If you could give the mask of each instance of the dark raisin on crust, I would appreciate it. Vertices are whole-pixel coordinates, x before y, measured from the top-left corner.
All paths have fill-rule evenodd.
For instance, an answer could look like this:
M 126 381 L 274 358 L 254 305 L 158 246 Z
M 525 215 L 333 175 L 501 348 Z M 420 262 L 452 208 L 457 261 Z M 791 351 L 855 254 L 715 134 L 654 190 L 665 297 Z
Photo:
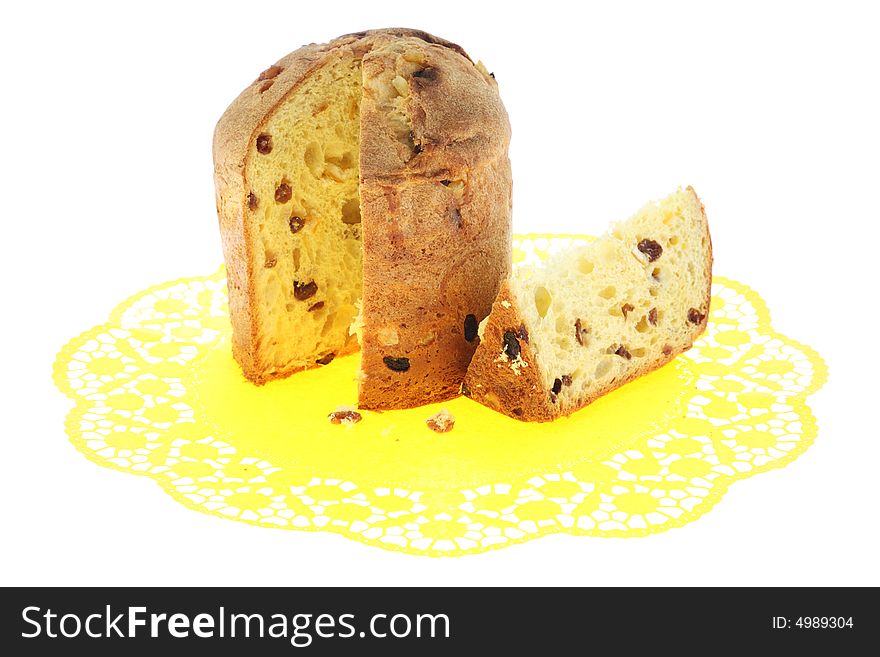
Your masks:
M 649 262 L 653 262 L 661 257 L 663 250 L 660 244 L 653 240 L 647 239 L 642 239 L 637 245 L 638 250 L 647 256 Z
M 617 355 L 629 360 L 632 358 L 631 353 L 627 350 L 625 346 L 621 345 L 613 352 Z
M 705 314 L 694 308 L 690 308 L 687 315 L 687 319 L 690 323 L 697 324 L 702 323 L 706 316 Z
M 431 67 L 426 67 L 426 68 L 414 71 L 412 77 L 423 80 L 428 81 L 437 81 L 438 73 L 436 69 Z
M 579 345 L 584 346 L 585 344 L 584 337 L 589 333 L 589 329 L 583 326 L 581 319 L 577 318 L 575 322 L 575 338 Z
M 249 209 L 253 211 L 257 209 L 259 205 L 259 199 L 254 193 L 250 192 L 247 196 L 247 205 Z
M 301 301 L 310 298 L 316 294 L 318 287 L 314 280 L 307 283 L 302 283 L 294 280 L 294 296 L 296 299 Z
M 288 183 L 283 182 L 278 185 L 275 191 L 274 197 L 276 202 L 282 204 L 287 203 L 291 199 L 292 195 L 292 189 Z
M 276 77 L 284 70 L 283 67 L 277 65 L 273 65 L 260 73 L 257 80 L 260 81 L 272 79 Z
M 447 187 L 451 184 L 451 180 L 445 179 L 444 179 L 440 181 L 441 185 Z
M 319 301 L 309 306 L 308 311 L 308 312 L 312 312 L 320 309 L 324 307 L 325 303 L 324 301 Z
M 628 313 L 634 310 L 634 306 L 632 304 L 626 303 L 621 307 L 621 311 L 624 318 L 625 320 L 627 317 Z
M 397 357 L 385 356 L 383 359 L 384 364 L 393 371 L 404 372 L 410 369 L 410 362 L 408 358 L 404 357 Z
M 648 313 L 648 320 L 650 324 L 656 326 L 658 321 L 658 313 L 656 308 L 651 308 Z
M 421 145 L 415 141 L 415 133 L 412 131 L 410 131 L 409 136 L 410 141 L 413 145 L 413 151 L 415 155 L 420 154 L 423 150 Z
M 516 334 L 513 330 L 504 331 L 503 338 L 503 351 L 509 358 L 514 359 L 519 358 L 521 350 L 519 342 L 517 339 Z
M 464 320 L 464 336 L 466 341 L 472 342 L 478 337 L 478 322 L 475 315 L 469 313 Z
M 521 324 L 516 333 L 517 337 L 523 341 L 527 344 L 529 343 L 529 334 L 523 322 Z
M 563 383 L 561 378 L 556 378 L 551 389 L 551 390 L 554 395 L 558 395 L 562 389 Z
M 333 361 L 335 357 L 335 353 L 329 353 L 314 362 L 321 365 L 326 365 Z
M 565 386 L 570 386 L 572 383 L 572 379 L 570 375 L 562 375 L 561 378 L 562 384 Z
M 273 147 L 271 135 L 265 133 L 261 133 L 256 140 L 256 145 L 257 151 L 261 154 L 267 154 L 271 153 Z
M 355 411 L 346 410 L 344 411 L 335 411 L 329 414 L 328 417 L 331 423 L 338 425 L 344 423 L 353 424 L 362 421 L 362 416 Z
M 470 397 L 471 393 L 470 388 L 463 382 L 462 381 L 461 388 L 461 394 L 465 396 Z
M 663 346 L 662 350 L 663 354 L 669 356 L 672 352 L 672 346 L 667 344 Z
M 549 401 L 554 404 L 557 402 L 557 396 L 556 394 L 551 392 L 549 395 Z
M 489 74 L 492 79 L 495 79 L 496 77 L 494 73 L 495 72 L 490 72 Z
M 515 415 L 518 416 L 522 416 L 523 414 L 523 409 L 519 407 L 514 407 L 511 412 Z
M 292 215 L 289 219 L 289 226 L 291 233 L 295 234 L 299 232 L 304 227 L 305 223 L 304 219 L 296 215 Z

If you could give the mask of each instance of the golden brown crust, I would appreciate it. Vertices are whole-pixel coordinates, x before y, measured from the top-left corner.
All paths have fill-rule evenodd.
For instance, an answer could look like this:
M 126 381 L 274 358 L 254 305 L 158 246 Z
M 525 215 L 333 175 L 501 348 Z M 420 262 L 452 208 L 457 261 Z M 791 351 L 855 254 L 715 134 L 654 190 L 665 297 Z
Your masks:
M 246 220 L 248 187 L 246 173 L 251 143 L 270 116 L 313 72 L 340 57 L 354 56 L 387 65 L 390 51 L 380 55 L 382 48 L 397 43 L 425 53 L 441 73 L 439 80 L 415 79 L 410 107 L 414 138 L 423 150 L 417 158 L 398 158 L 399 148 L 381 130 L 379 118 L 363 120 L 361 161 L 363 225 L 369 255 L 365 260 L 379 262 L 364 273 L 378 299 L 365 305 L 365 335 L 369 335 L 385 314 L 420 331 L 431 323 L 413 315 L 430 299 L 396 287 L 397 297 L 389 293 L 407 273 L 401 269 L 382 269 L 407 257 L 421 256 L 420 248 L 436 248 L 416 278 L 417 286 L 431 274 L 444 291 L 457 273 L 436 267 L 446 247 L 445 262 L 458 256 L 471 258 L 458 269 L 472 273 L 471 261 L 484 265 L 471 282 L 480 294 L 462 293 L 460 305 L 474 308 L 470 312 L 487 313 L 499 281 L 507 274 L 510 249 L 509 209 L 511 181 L 506 152 L 510 127 L 494 82 L 478 71 L 461 47 L 418 30 L 391 28 L 344 35 L 328 43 L 303 46 L 264 71 L 228 108 L 216 126 L 213 145 L 217 206 L 228 278 L 230 314 L 233 327 L 233 354 L 247 377 L 258 384 L 293 373 L 297 368 L 268 373 L 259 347 L 251 238 Z M 454 395 L 464 374 L 473 347 L 466 342 L 462 346 L 452 335 L 452 324 L 459 322 L 457 305 L 434 323 L 438 336 L 433 346 L 416 344 L 413 353 L 423 362 L 404 379 L 393 379 L 382 361 L 365 355 L 364 371 L 380 373 L 361 389 L 365 407 L 410 406 Z M 457 208 L 464 227 L 461 246 L 451 240 L 430 245 L 424 243 L 438 231 L 437 222 L 449 220 L 450 204 L 433 187 L 445 188 L 439 181 L 470 175 L 466 196 L 469 203 Z M 480 230 L 491 231 L 478 249 Z M 389 218 L 395 219 L 387 232 L 375 228 L 389 223 Z M 357 350 L 353 344 L 344 353 Z M 413 379 L 419 371 L 423 380 Z
M 364 247 L 362 370 L 359 399 L 361 408 L 384 409 L 409 407 L 456 396 L 477 343 L 467 341 L 463 325 L 468 314 L 480 321 L 488 314 L 501 282 L 509 274 L 511 242 L 510 226 L 511 174 L 507 151 L 511 130 L 495 83 L 456 50 L 405 37 L 371 52 L 363 60 L 365 92 L 361 107 L 361 206 Z M 400 140 L 400 124 L 390 123 L 384 94 L 392 77 L 406 85 L 404 140 Z M 410 366 L 406 371 L 389 368 L 385 358 L 406 358 Z M 382 329 L 397 331 L 398 344 L 381 344 Z
M 700 205 L 701 217 L 705 230 L 708 241 L 706 254 L 707 268 L 704 273 L 707 283 L 705 295 L 706 299 L 705 308 L 701 310 L 705 316 L 692 337 L 692 343 L 704 332 L 707 325 L 711 302 L 712 272 L 714 260 L 712 240 L 704 205 L 692 186 L 685 188 L 692 194 Z
M 711 299 L 712 246 L 705 209 L 692 187 L 687 187 L 700 204 L 702 221 L 708 240 L 706 258 L 707 265 L 704 275 L 706 279 L 705 306 L 699 310 L 704 315 L 699 324 L 694 325 L 688 345 L 671 351 L 618 379 L 613 379 L 590 395 L 582 398 L 556 398 L 542 381 L 535 361 L 535 355 L 527 341 L 518 340 L 525 366 L 513 367 L 509 359 L 501 357 L 505 345 L 504 332 L 517 330 L 524 325 L 526 335 L 532 329 L 525 324 L 507 281 L 503 283 L 483 332 L 479 347 L 473 357 L 462 387 L 462 392 L 474 400 L 499 412 L 519 420 L 545 422 L 572 413 L 588 405 L 600 397 L 663 366 L 691 347 L 693 343 L 706 329 Z

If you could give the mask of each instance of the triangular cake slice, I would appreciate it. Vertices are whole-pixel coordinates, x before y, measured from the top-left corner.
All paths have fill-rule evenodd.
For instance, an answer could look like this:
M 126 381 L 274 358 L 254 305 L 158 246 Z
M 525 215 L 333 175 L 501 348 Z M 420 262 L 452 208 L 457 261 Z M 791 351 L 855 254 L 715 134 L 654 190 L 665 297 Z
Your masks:
M 498 294 L 489 317 L 480 326 L 480 344 L 469 367 L 462 393 L 493 409 L 520 420 L 547 421 L 574 412 L 604 394 L 663 365 L 690 347 L 705 328 L 709 309 L 712 260 L 711 242 L 704 208 L 693 188 L 687 187 L 656 203 L 649 203 L 629 220 L 613 225 L 607 234 L 591 243 L 559 254 L 545 266 L 523 266 L 515 269 Z

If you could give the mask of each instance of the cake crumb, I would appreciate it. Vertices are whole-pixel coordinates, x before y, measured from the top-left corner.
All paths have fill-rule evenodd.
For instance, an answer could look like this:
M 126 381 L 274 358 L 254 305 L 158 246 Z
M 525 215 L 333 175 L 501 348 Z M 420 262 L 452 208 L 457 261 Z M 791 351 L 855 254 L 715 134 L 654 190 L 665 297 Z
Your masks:
M 340 425 L 338 424 L 353 425 L 363 420 L 361 414 L 357 412 L 353 406 L 339 406 L 336 410 L 328 415 L 329 421 L 333 424 Z
M 529 363 L 522 358 L 521 354 L 517 354 L 516 358 L 512 359 L 503 350 L 497 357 L 493 359 L 493 363 L 507 363 L 509 367 L 517 377 L 521 374 L 521 369 L 529 367 Z
M 478 325 L 477 332 L 477 337 L 482 340 L 484 336 L 485 330 L 490 316 L 486 316 Z
M 511 362 L 510 367 L 516 376 L 520 376 L 522 368 L 528 368 L 528 363 L 522 359 L 521 355 L 518 355 L 516 359 Z
M 640 264 L 645 265 L 649 262 L 647 255 L 643 252 L 634 247 L 631 249 L 631 253 Z
M 451 431 L 454 428 L 455 418 L 445 407 L 432 416 L 426 420 L 426 425 L 432 430 L 438 433 L 443 433 Z

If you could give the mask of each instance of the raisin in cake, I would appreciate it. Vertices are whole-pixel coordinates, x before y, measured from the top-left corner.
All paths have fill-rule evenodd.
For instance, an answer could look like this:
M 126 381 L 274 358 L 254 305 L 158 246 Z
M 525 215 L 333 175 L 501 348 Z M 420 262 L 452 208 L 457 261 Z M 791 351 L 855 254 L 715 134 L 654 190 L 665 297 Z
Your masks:
M 406 407 L 448 398 L 457 394 L 477 342 L 471 328 L 488 314 L 501 282 L 509 272 L 510 246 L 511 173 L 507 152 L 511 132 L 494 77 L 456 45 L 416 30 L 385 29 L 346 35 L 327 44 L 303 46 L 266 70 L 235 100 L 217 124 L 214 139 L 215 183 L 228 280 L 234 355 L 248 378 L 258 384 L 325 363 L 362 348 L 359 407 L 376 409 Z
M 606 393 L 665 364 L 690 347 L 706 326 L 710 295 L 712 258 L 710 237 L 704 207 L 690 186 L 657 203 L 648 204 L 629 220 L 614 225 L 609 233 L 592 243 L 559 254 L 547 267 L 519 266 L 502 286 L 489 317 L 480 328 L 480 342 L 463 385 L 463 392 L 478 402 L 520 420 L 547 421 L 573 412 Z

